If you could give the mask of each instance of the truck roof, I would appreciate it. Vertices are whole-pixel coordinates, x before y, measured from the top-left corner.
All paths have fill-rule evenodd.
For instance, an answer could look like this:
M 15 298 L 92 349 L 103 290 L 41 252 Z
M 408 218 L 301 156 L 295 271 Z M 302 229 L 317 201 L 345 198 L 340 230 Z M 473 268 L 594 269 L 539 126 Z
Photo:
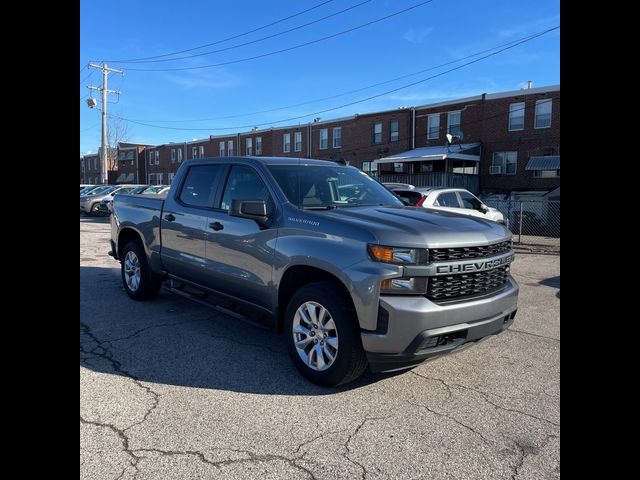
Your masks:
M 328 165 L 335 166 L 336 164 L 341 165 L 336 161 L 312 159 L 311 158 L 293 157 L 277 157 L 255 156 L 233 156 L 231 157 L 212 157 L 187 160 L 190 162 L 208 162 L 212 161 L 227 162 L 231 160 L 238 161 L 238 160 L 242 161 L 251 160 L 266 166 L 271 165 L 296 165 L 300 164 L 311 165 Z

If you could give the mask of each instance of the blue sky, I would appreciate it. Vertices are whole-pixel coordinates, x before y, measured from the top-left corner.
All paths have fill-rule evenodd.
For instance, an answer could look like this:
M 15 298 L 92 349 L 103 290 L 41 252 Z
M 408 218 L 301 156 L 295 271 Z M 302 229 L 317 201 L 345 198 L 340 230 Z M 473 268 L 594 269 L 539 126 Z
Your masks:
M 490 50 L 560 25 L 559 0 L 488 0 L 466 0 L 458 1 L 436 0 L 357 30 L 281 53 L 271 53 L 330 36 L 420 4 L 425 0 L 240 0 L 233 2 L 196 0 L 173 2 L 114 0 L 106 3 L 95 0 L 80 0 L 80 153 L 95 152 L 100 144 L 100 111 L 86 107 L 87 85 L 100 85 L 102 76 L 97 70 L 85 68 L 86 63 L 106 61 L 109 66 L 125 69 L 125 75 L 110 74 L 108 88 L 122 90 L 122 96 L 109 95 L 108 113 L 128 120 L 129 141 L 153 144 L 183 141 L 271 126 L 305 124 L 317 117 L 328 119 L 403 106 L 422 105 L 452 98 L 519 89 L 530 79 L 535 87 L 560 84 L 559 29 L 466 66 L 461 65 L 497 51 Z M 150 57 L 154 60 L 188 57 L 171 61 L 138 63 L 121 62 Z M 463 67 L 409 87 L 405 86 L 459 66 Z M 190 68 L 171 71 L 142 71 L 133 69 L 165 69 Z M 334 16 L 301 28 L 294 28 L 330 15 Z M 189 51 L 177 55 L 156 57 L 183 50 Z M 227 65 L 203 68 L 192 68 L 222 63 Z M 204 48 L 191 50 L 203 44 L 214 44 Z M 324 100 L 354 90 L 359 91 Z M 194 55 L 225 49 L 202 56 Z M 266 54 L 263 58 L 243 60 Z

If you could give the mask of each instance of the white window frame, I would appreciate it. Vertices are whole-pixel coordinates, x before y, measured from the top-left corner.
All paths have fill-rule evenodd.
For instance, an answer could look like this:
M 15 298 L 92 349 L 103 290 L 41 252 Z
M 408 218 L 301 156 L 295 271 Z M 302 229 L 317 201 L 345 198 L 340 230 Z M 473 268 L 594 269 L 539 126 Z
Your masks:
M 319 134 L 319 148 L 320 150 L 324 150 L 328 149 L 328 129 L 326 128 L 324 129 L 320 129 Z
M 176 161 L 176 149 L 171 149 L 171 162 L 173 165 Z
M 504 152 L 494 152 L 492 158 L 491 166 L 501 166 L 501 170 L 500 174 L 494 173 L 490 175 L 517 175 L 517 151 L 506 151 Z M 507 166 L 513 163 L 514 167 L 513 172 L 507 172 Z M 500 155 L 502 158 L 497 159 Z
M 389 125 L 390 135 L 389 140 L 390 138 L 390 143 L 394 143 L 399 141 L 399 120 L 395 119 L 391 120 L 390 119 Z M 393 127 L 394 123 L 396 127 L 394 131 Z M 395 135 L 395 140 L 394 137 L 394 133 Z
M 369 173 L 371 170 L 371 164 L 372 162 L 367 161 L 362 163 L 362 171 Z
M 440 113 L 432 114 L 428 115 L 427 120 L 427 140 L 434 139 L 438 139 L 440 130 Z M 435 130 L 435 135 L 431 135 L 433 130 Z M 435 120 L 436 125 L 433 124 Z
M 383 131 L 383 126 L 382 122 L 375 122 L 373 126 L 373 144 L 379 144 L 383 143 L 383 137 L 382 139 Z M 379 141 L 376 141 L 376 139 L 379 134 Z M 378 128 L 379 126 L 379 132 L 378 130 L 377 132 Z
M 197 160 L 198 156 L 197 154 L 198 150 L 196 146 L 193 146 L 192 149 L 192 158 Z
M 227 140 L 227 155 L 229 156 L 233 156 L 234 154 L 234 142 L 233 140 L 229 140 L 228 142 Z
M 542 99 L 536 101 L 534 125 L 534 129 L 538 129 L 551 128 L 552 120 L 552 99 Z M 549 115 L 548 121 L 548 125 L 538 126 L 538 118 L 543 115 Z M 549 110 L 548 114 L 546 113 L 539 113 L 539 107 L 542 105 L 546 105 L 549 104 Z
M 286 133 L 284 134 L 283 135 L 283 153 L 287 153 L 291 152 L 291 135 L 290 133 Z
M 294 152 L 298 152 L 302 151 L 302 132 L 294 132 Z
M 342 144 L 341 127 L 334 127 L 332 133 L 332 144 L 335 149 L 341 148 Z
M 449 133 L 453 135 L 457 135 L 460 133 L 461 129 L 461 110 L 457 110 L 459 111 L 453 111 L 447 112 L 447 133 Z M 453 116 L 457 114 L 458 116 L 458 123 L 454 125 L 451 121 Z M 456 126 L 457 124 L 458 131 L 454 133 L 453 134 L 451 130 L 452 126 Z
M 198 147 L 199 153 L 199 158 L 204 158 L 204 146 L 200 146 Z
M 219 155 L 220 157 L 224 157 L 225 155 L 225 141 L 221 141 L 219 145 Z
M 246 137 L 245 143 L 246 155 L 248 156 L 252 156 L 253 154 L 253 139 L 252 137 L 248 137 L 247 139 Z
M 525 116 L 525 102 L 520 102 L 516 103 L 511 103 L 509 106 L 508 131 L 520 131 L 524 130 Z M 521 119 L 521 126 L 518 128 L 513 127 L 512 122 L 517 119 Z
M 156 150 L 154 153 L 155 153 L 155 165 L 159 165 L 160 161 L 159 160 L 159 151 Z
M 154 164 L 154 157 L 155 159 L 154 151 L 148 151 L 149 166 Z
M 178 163 L 181 163 L 183 159 L 183 155 L 182 148 L 178 148 L 177 151 L 177 159 Z
M 169 172 L 168 175 L 168 182 L 169 186 L 171 184 L 174 177 L 175 177 L 175 173 L 171 172 Z
M 256 137 L 255 147 L 255 151 L 256 155 L 261 155 L 262 153 L 262 138 L 260 137 Z

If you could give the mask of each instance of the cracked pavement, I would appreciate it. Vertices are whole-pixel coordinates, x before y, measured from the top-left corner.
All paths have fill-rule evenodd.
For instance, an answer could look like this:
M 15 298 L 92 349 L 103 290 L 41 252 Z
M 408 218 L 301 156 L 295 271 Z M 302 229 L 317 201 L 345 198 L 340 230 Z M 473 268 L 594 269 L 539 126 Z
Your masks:
M 308 478 L 313 479 L 559 479 L 560 420 L 559 415 L 559 256 L 518 253 L 511 270 L 521 286 L 518 313 L 511 329 L 453 355 L 442 357 L 400 374 L 366 374 L 357 381 L 337 389 L 325 389 L 309 383 L 298 374 L 287 355 L 283 336 L 258 329 L 188 300 L 163 292 L 151 302 L 134 302 L 127 297 L 120 283 L 119 264 L 108 256 L 109 226 L 108 219 L 80 217 L 80 471 L 82 479 Z

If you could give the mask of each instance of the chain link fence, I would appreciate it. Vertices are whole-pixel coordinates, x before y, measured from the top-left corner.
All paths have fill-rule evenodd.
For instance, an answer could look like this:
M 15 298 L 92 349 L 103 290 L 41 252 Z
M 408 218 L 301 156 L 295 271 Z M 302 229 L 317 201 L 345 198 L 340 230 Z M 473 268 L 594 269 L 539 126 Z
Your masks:
M 560 243 L 560 201 L 504 200 L 487 200 L 483 202 L 488 206 L 495 208 L 501 212 L 504 216 L 506 224 L 513 234 L 515 243 L 559 247 Z

